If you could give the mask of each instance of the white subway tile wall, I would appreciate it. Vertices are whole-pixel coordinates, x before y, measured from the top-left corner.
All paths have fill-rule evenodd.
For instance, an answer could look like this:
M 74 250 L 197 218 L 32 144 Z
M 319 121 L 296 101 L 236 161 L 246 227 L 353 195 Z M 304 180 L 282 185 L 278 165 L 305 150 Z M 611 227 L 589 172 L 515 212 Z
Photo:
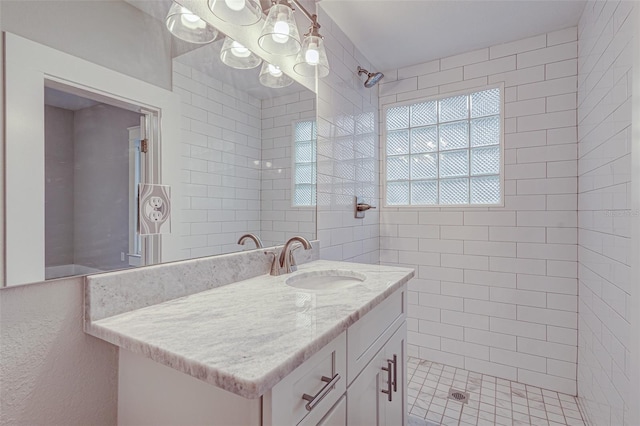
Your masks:
M 243 250 L 236 242 L 243 233 L 254 233 L 262 238 L 266 246 L 281 244 L 291 235 L 301 235 L 310 239 L 316 238 L 315 208 L 291 208 L 292 124 L 296 119 L 316 119 L 315 94 L 306 90 L 271 99 L 260 100 L 174 60 L 173 87 L 182 99 L 183 195 L 183 223 L 178 225 L 182 238 L 182 257 L 186 259 Z
M 631 281 L 630 226 L 632 220 L 638 220 L 637 212 L 631 211 L 631 124 L 632 120 L 631 91 L 634 34 L 638 36 L 638 23 L 632 10 L 639 3 L 628 1 L 592 1 L 587 3 L 579 23 L 578 76 L 578 197 L 579 215 L 578 219 L 579 335 L 578 396 L 583 410 L 593 425 L 631 425 L 628 408 L 639 401 L 632 399 L 631 374 L 631 338 L 630 318 L 632 306 L 630 294 L 638 288 L 639 283 Z M 573 305 L 573 300 L 557 300 L 564 306 Z
M 409 305 L 409 355 L 423 359 L 573 395 L 576 391 L 577 315 L 577 140 L 576 117 L 577 67 L 577 27 L 562 30 L 389 72 L 380 87 L 380 108 L 395 102 L 483 87 L 504 81 L 504 116 L 505 206 L 461 209 L 415 208 L 387 208 L 381 212 L 381 263 L 416 267 L 417 277 L 410 282 Z
M 378 127 L 378 88 L 367 89 L 363 87 L 364 79 L 357 76 L 358 65 L 371 71 L 370 63 L 318 4 L 319 20 L 323 26 L 322 31 L 331 69 L 329 76 L 318 81 L 317 202 L 318 239 L 322 242 L 321 259 L 344 260 L 367 263 L 378 263 L 380 258 L 379 245 L 379 209 L 367 211 L 364 219 L 355 219 L 354 214 L 355 205 L 354 196 L 361 196 L 369 204 L 379 207 Z
M 305 207 L 292 207 L 292 182 L 293 126 L 296 121 L 304 119 L 316 121 L 316 95 L 307 89 L 300 92 L 262 101 L 262 175 L 261 198 L 261 237 L 265 246 L 269 246 L 282 244 L 292 235 L 300 235 L 309 239 L 315 238 L 316 228 L 316 215 L 315 206 Z
M 179 224 L 182 241 L 182 255 L 184 259 L 238 251 L 237 239 L 244 233 L 260 233 L 261 137 L 261 101 L 246 94 L 199 71 L 174 60 L 173 83 L 174 91 L 182 97 L 182 173 L 184 198 L 181 204 L 183 211 L 183 223 Z

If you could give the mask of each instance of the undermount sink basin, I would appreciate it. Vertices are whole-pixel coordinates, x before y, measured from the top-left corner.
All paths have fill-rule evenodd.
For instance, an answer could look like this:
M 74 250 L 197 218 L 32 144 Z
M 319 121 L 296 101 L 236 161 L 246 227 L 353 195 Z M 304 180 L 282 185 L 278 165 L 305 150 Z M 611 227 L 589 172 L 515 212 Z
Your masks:
M 331 290 L 350 287 L 361 283 L 367 278 L 362 274 L 346 270 L 325 270 L 323 271 L 313 271 L 301 273 L 288 278 L 284 283 L 290 286 L 301 289 L 310 290 Z

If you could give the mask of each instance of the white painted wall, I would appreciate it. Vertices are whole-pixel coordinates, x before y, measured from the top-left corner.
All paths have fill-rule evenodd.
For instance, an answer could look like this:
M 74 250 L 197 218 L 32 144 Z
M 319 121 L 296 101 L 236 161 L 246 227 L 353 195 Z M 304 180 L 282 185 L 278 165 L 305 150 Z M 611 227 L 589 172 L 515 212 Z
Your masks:
M 1 30 L 16 34 L 45 45 L 161 87 L 171 90 L 171 36 L 161 22 L 123 1 L 102 0 L 82 1 L 52 0 L 2 0 Z
M 73 236 L 74 183 L 74 141 L 73 136 L 74 112 L 69 110 L 45 105 L 45 232 L 45 267 L 70 264 L 74 264 Z
M 74 113 L 74 202 L 73 231 L 74 249 L 74 259 L 73 263 L 105 271 L 129 267 L 128 256 L 122 261 L 121 253 L 129 253 L 129 215 L 133 200 L 129 198 L 129 156 L 134 154 L 129 152 L 129 136 L 128 127 L 139 126 L 141 114 L 105 104 L 101 104 L 79 110 Z
M 409 355 L 529 384 L 572 394 L 576 393 L 577 324 L 576 143 L 577 31 L 576 27 L 408 67 L 388 71 L 380 87 L 380 106 L 504 82 L 504 118 L 505 206 L 488 208 L 386 208 L 381 213 L 381 263 L 406 266 L 416 267 L 417 275 L 410 283 L 409 308 Z
M 1 167 L 3 171 L 0 175 L 0 222 L 4 223 L 5 219 L 4 215 L 5 209 L 5 185 L 4 166 Z M 5 277 L 6 273 L 5 266 L 5 247 L 4 243 L 5 239 L 5 231 L 4 226 L 0 226 L 0 241 L 4 242 L 0 246 L 0 277 Z M 4 130 L 0 134 L 2 145 L 2 149 L 0 149 L 0 165 L 5 165 L 4 153 L 5 149 Z M 4 102 L 0 102 L 0 129 L 4 129 L 4 118 L 5 114 L 4 107 Z M 0 76 L 2 81 L 4 82 L 4 54 L 0 56 Z M 3 10 L 2 1 L 0 3 L 0 35 L 3 39 L 2 41 L 4 46 L 4 37 L 1 33 L 3 29 L 2 24 L 2 18 Z M 0 99 L 4 99 L 4 84 L 0 84 Z M 0 283 L 1 288 L 5 283 Z
M 631 320 L 630 365 L 630 376 L 637 379 L 631 381 L 630 397 L 632 401 L 640 401 L 640 351 L 640 286 L 636 285 L 631 291 L 630 303 L 632 307 L 630 316 Z M 640 7 L 634 7 L 633 15 L 635 15 L 634 56 L 632 84 L 633 101 L 632 146 L 640 147 Z M 631 283 L 640 283 L 640 241 L 640 219 L 631 222 L 632 242 L 631 252 L 632 258 L 637 260 L 632 263 Z M 640 149 L 632 149 L 632 211 L 640 212 Z M 632 404 L 630 408 L 629 424 L 640 424 L 640 404 Z
M 368 210 L 365 219 L 354 219 L 354 196 L 358 195 L 374 206 L 379 206 L 378 131 L 377 127 L 378 107 L 377 88 L 367 89 L 363 87 L 364 79 L 357 76 L 357 65 L 371 69 L 370 63 L 322 9 L 322 3 L 319 3 L 319 20 L 322 24 L 322 32 L 332 72 L 318 83 L 317 200 L 318 239 L 322 242 L 321 259 L 344 260 L 367 263 L 379 263 L 379 210 Z
M 631 225 L 639 220 L 638 211 L 631 207 L 632 198 L 637 200 L 637 175 L 632 179 L 632 153 L 637 147 L 632 148 L 632 89 L 634 52 L 638 55 L 633 39 L 639 35 L 634 2 L 622 1 L 588 2 L 579 23 L 578 78 L 578 145 L 579 207 L 578 230 L 579 321 L 578 394 L 583 410 L 593 425 L 633 425 L 638 423 L 630 419 L 631 408 L 638 405 L 638 399 L 633 397 L 633 386 L 640 378 L 633 375 L 634 364 L 638 359 L 632 347 L 634 329 L 631 322 L 632 312 L 640 309 L 636 295 L 640 288 L 640 282 L 631 278 L 632 266 L 638 267 L 638 258 L 632 258 Z M 636 193 L 632 197 L 632 187 Z

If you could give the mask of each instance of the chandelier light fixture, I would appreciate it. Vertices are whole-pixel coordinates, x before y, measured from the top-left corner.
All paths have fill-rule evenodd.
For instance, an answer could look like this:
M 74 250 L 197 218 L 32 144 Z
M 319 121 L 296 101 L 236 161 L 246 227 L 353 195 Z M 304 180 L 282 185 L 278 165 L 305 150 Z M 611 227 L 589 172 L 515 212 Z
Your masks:
M 325 48 L 324 49 L 323 38 L 318 31 L 320 27 L 317 21 L 317 14 L 310 17 L 312 24 L 307 34 L 305 34 L 301 50 L 298 54 L 293 68 L 296 73 L 302 76 L 308 77 L 312 77 L 316 76 L 320 78 L 325 77 L 329 74 L 330 69 Z
M 209 0 L 208 5 L 213 14 L 222 20 L 231 23 L 242 26 L 249 26 L 257 23 L 262 19 L 263 15 L 261 7 L 258 1 L 254 0 Z
M 317 15 L 311 14 L 300 4 L 299 0 L 274 0 L 258 35 L 258 28 L 247 28 L 247 33 L 253 31 L 257 38 L 257 44 L 266 52 L 272 55 L 287 56 L 296 55 L 293 67 L 293 71 L 300 76 L 322 78 L 329 74 L 330 69 L 323 39 L 319 32 L 320 26 Z M 259 79 L 260 83 L 267 87 L 276 88 L 288 87 L 294 81 L 283 72 L 279 66 L 265 61 L 241 43 L 227 36 L 221 48 L 220 58 L 223 63 L 235 69 L 254 69 L 262 63 Z M 211 43 L 217 39 L 219 31 L 203 19 L 175 1 L 173 1 L 166 18 L 167 29 L 175 36 L 182 40 L 192 43 L 201 44 Z M 210 10 L 219 19 L 236 25 L 249 27 L 260 22 L 264 16 L 259 0 L 206 0 Z M 303 15 L 311 21 L 311 26 L 301 42 L 299 32 L 294 18 L 292 4 L 296 5 Z
M 173 1 L 166 18 L 166 25 L 168 30 L 176 37 L 184 41 L 196 44 L 205 44 L 213 42 L 216 38 L 218 34 L 217 30 L 197 15 L 193 13 L 188 9 Z
M 271 88 L 281 88 L 289 86 L 293 83 L 293 79 L 287 75 L 277 66 L 264 61 L 260 72 L 259 79 L 260 82 L 263 86 Z
M 262 59 L 243 45 L 240 43 L 227 36 L 224 41 L 220 54 L 220 58 L 223 63 L 235 69 L 251 69 L 255 68 L 261 64 Z
M 269 10 L 268 15 L 258 39 L 258 43 L 262 49 L 271 54 L 285 56 L 297 54 L 301 48 L 300 36 L 298 30 L 293 14 L 293 10 L 288 0 L 276 0 Z

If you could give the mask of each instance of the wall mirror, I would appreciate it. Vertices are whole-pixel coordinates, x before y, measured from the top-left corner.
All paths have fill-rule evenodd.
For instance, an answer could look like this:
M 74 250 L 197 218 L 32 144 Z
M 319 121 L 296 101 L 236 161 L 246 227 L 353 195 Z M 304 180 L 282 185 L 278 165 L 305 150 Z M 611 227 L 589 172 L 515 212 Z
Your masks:
M 243 61 L 252 53 L 233 44 L 233 29 L 226 28 L 229 37 L 220 30 L 214 42 L 202 45 L 186 43 L 169 35 L 164 21 L 172 2 L 124 1 L 73 2 L 55 1 L 1 2 L 1 30 L 115 72 L 167 93 L 161 101 L 135 100 L 138 87 L 124 87 L 118 97 L 85 83 L 44 75 L 44 84 L 32 93 L 41 101 L 37 114 L 30 116 L 29 128 L 41 130 L 41 145 L 34 145 L 37 162 L 15 155 L 8 149 L 5 167 L 7 190 L 7 226 L 20 241 L 17 257 L 8 232 L 5 244 L 7 255 L 5 286 L 157 263 L 227 253 L 256 248 L 252 241 L 237 245 L 240 236 L 249 232 L 258 236 L 266 247 L 280 244 L 293 235 L 316 238 L 315 180 L 316 96 L 308 87 L 313 85 L 268 64 L 263 67 L 260 55 L 253 59 L 258 65 L 250 69 L 236 69 L 222 62 L 221 51 Z M 137 222 L 137 184 L 146 182 L 171 186 L 172 221 L 170 235 L 139 236 Z M 35 169 L 36 197 L 20 209 L 8 194 L 33 192 L 33 184 L 12 174 L 9 166 L 17 161 Z M 21 211 L 35 211 L 35 228 L 13 220 L 8 213 L 13 204 Z M 4 114 L 7 129 L 16 127 L 16 119 L 26 115 L 8 104 Z M 7 139 L 8 148 L 25 141 L 18 134 L 9 132 Z M 32 269 L 38 273 L 10 275 L 12 263 L 16 270 Z M 142 140 L 151 141 L 151 154 L 142 152 Z M 91 34 L 86 34 L 85 22 L 97 22 Z M 7 72 L 6 85 L 11 86 L 16 73 Z M 163 130 L 172 119 L 174 125 L 167 133 Z M 272 87 L 261 84 L 261 75 Z M 75 75 L 82 81 L 80 66 Z

